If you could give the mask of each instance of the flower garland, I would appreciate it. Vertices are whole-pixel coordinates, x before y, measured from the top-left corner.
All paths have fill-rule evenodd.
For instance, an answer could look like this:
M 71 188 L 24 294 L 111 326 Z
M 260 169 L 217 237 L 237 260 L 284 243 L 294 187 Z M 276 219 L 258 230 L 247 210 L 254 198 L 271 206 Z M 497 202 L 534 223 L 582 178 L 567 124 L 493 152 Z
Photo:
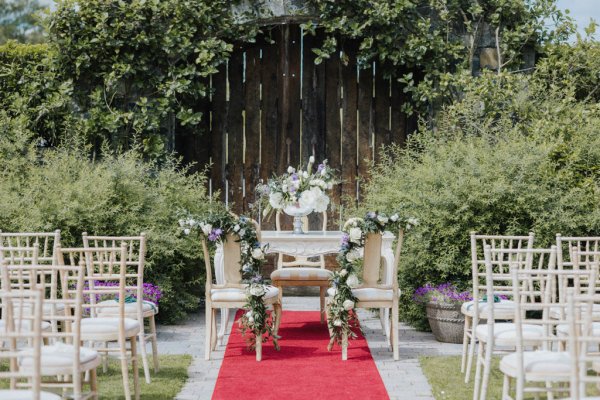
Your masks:
M 225 211 L 221 212 L 213 212 L 198 220 L 189 215 L 179 220 L 179 224 L 185 234 L 189 235 L 194 229 L 198 229 L 200 234 L 206 236 L 211 243 L 223 242 L 228 234 L 234 234 L 238 236 L 241 243 L 241 263 L 242 282 L 246 284 L 247 303 L 244 307 L 246 311 L 237 322 L 244 337 L 248 333 L 247 340 L 249 348 L 255 348 L 257 338 L 261 337 L 263 342 L 267 341 L 269 337 L 273 338 L 275 348 L 279 349 L 277 341 L 278 337 L 274 335 L 273 330 L 275 315 L 268 312 L 263 299 L 267 293 L 267 283 L 261 273 L 265 260 L 266 246 L 261 246 L 254 223 L 251 219 L 243 216 L 237 216 Z
M 418 221 L 413 218 L 402 218 L 396 213 L 390 216 L 377 212 L 368 212 L 364 218 L 351 218 L 344 224 L 340 251 L 337 257 L 339 267 L 331 279 L 335 293 L 328 305 L 328 326 L 332 333 L 330 342 L 328 346 L 328 350 L 332 349 L 335 343 L 341 344 L 344 333 L 350 338 L 357 338 L 352 328 L 358 326 L 358 322 L 354 307 L 358 300 L 353 294 L 352 289 L 361 285 L 357 273 L 362 263 L 362 257 L 361 250 L 364 246 L 367 233 L 383 233 L 387 231 L 394 231 L 403 226 L 408 230 L 417 225 Z

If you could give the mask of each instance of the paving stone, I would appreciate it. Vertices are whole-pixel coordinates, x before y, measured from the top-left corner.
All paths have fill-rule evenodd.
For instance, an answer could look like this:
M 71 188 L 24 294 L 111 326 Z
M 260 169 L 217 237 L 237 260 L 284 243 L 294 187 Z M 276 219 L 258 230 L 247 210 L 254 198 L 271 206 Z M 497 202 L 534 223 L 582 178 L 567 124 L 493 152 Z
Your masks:
M 462 345 L 441 343 L 436 341 L 430 333 L 418 332 L 404 324 L 400 324 L 399 333 L 400 361 L 393 361 L 391 349 L 382 330 L 378 316 L 368 310 L 358 310 L 359 319 L 376 365 L 391 399 L 402 399 L 434 400 L 430 386 L 422 372 L 418 359 L 421 355 L 461 355 Z M 188 371 L 190 378 L 176 399 L 181 400 L 202 400 L 211 398 L 224 354 L 225 348 L 229 335 L 225 335 L 224 342 L 211 355 L 211 361 L 204 361 L 204 343 L 205 333 L 203 311 L 191 316 L 183 324 L 158 327 L 159 353 L 164 354 L 188 354 L 194 357 Z M 319 310 L 319 297 L 298 297 L 284 296 L 283 310 Z M 229 325 L 232 326 L 233 314 Z

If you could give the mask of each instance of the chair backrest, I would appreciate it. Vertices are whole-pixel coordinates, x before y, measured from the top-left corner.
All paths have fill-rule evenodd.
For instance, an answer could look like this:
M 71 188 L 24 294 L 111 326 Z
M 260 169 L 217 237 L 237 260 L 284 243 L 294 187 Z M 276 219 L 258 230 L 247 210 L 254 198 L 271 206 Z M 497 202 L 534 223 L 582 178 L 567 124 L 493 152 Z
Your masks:
M 368 233 L 365 238 L 363 253 L 363 260 L 362 283 L 361 287 L 382 287 L 379 283 L 382 276 L 382 250 L 383 234 L 379 233 Z M 391 284 L 394 289 L 398 287 L 397 276 L 399 263 L 399 259 L 404 238 L 404 229 L 400 229 L 398 233 L 397 241 L 394 260 L 394 265 L 388 267 L 393 268 L 393 278 Z
M 570 270 L 576 268 L 589 268 L 594 262 L 595 254 L 600 251 L 600 237 L 564 237 L 560 234 L 556 234 L 557 258 L 557 266 L 559 270 Z M 561 278 L 558 284 L 558 293 L 561 303 L 566 304 L 566 291 L 571 282 L 566 276 L 564 280 Z M 578 257 L 574 257 L 574 250 L 577 250 Z M 576 262 L 579 266 L 574 266 Z
M 32 395 L 32 400 L 39 400 L 41 388 L 41 357 L 42 335 L 43 293 L 39 290 L 32 290 L 14 291 L 0 290 L 0 303 L 6 323 L 0 330 L 0 342 L 8 343 L 5 351 L 0 351 L 0 360 L 7 360 L 9 366 L 8 370 L 0 369 L 0 378 L 10 379 L 10 389 L 16 389 L 17 379 L 26 379 L 31 383 Z M 25 358 L 19 347 L 19 341 L 27 340 L 31 347 L 31 353 Z M 19 368 L 19 361 L 30 359 L 32 364 L 27 368 Z M 12 311 L 18 309 L 28 309 L 33 311 L 29 313 L 23 312 L 17 314 Z M 5 268 L 0 266 L 1 270 Z
M 218 285 L 221 287 L 242 287 L 241 280 L 242 282 L 241 250 L 241 242 L 238 234 L 227 234 L 222 244 L 223 284 Z M 210 252 L 208 248 L 208 244 L 204 235 L 201 235 L 201 244 L 203 249 L 206 271 L 206 294 L 210 297 L 210 289 L 214 286 L 213 279 L 213 272 L 210 259 Z M 259 242 L 261 238 L 260 227 L 256 221 L 251 220 L 256 230 L 257 235 Z
M 569 322 L 568 349 L 570 355 L 571 367 L 570 398 L 575 399 L 585 398 L 586 394 L 586 388 L 587 384 L 592 384 L 596 387 L 600 386 L 600 375 L 597 373 L 589 374 L 588 371 L 593 370 L 598 371 L 598 365 L 600 365 L 600 353 L 597 351 L 600 346 L 600 336 L 594 333 L 594 319 L 593 310 L 600 306 L 600 295 L 576 295 L 574 289 L 568 289 L 566 294 L 567 300 L 567 318 Z
M 14 258 L 18 256 L 25 261 L 30 260 L 31 254 L 22 252 L 15 254 L 11 253 L 9 249 L 14 248 L 37 248 L 38 250 L 36 263 L 41 264 L 51 264 L 55 262 L 55 248 L 60 245 L 61 235 L 60 229 L 53 232 L 30 233 L 22 232 L 0 232 L 0 247 L 4 247 L 8 249 L 0 251 L 0 261 L 4 258 Z
M 288 256 L 294 259 L 291 261 L 284 261 L 284 254 L 279 253 L 277 261 L 277 269 L 280 269 L 284 267 L 296 267 L 300 266 L 311 267 L 319 267 L 325 270 L 325 256 L 323 255 L 318 256 L 319 261 L 313 261 L 309 260 L 309 257 L 292 256 Z M 281 217 L 283 213 L 280 209 L 276 213 L 276 230 L 281 232 Z M 322 215 L 322 231 L 327 232 L 327 211 L 321 213 Z M 308 216 L 304 216 L 302 219 L 304 232 L 309 230 L 309 225 Z

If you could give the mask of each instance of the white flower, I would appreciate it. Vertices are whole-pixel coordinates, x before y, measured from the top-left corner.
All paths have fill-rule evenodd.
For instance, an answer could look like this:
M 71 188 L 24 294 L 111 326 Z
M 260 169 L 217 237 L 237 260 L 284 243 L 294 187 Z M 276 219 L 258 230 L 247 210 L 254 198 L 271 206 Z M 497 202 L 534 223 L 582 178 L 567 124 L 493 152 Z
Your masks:
M 327 173 L 326 167 L 325 169 L 324 167 L 321 171 L 321 176 L 325 176 Z
M 314 211 L 319 213 L 327 210 L 330 200 L 328 196 L 324 194 L 322 194 L 322 195 L 316 198 L 314 205 Z
M 269 195 L 269 202 L 272 207 L 276 209 L 280 209 L 284 207 L 283 202 L 283 197 L 282 193 L 276 192 L 274 192 Z M 236 225 L 236 226 L 240 227 L 237 225 Z
M 239 224 L 236 224 L 233 229 L 235 231 L 233 232 L 237 232 L 241 229 L 240 228 Z
M 354 249 L 349 252 L 348 252 L 346 256 L 346 260 L 351 263 L 361 258 L 360 252 L 358 249 Z
M 309 162 L 310 164 L 314 164 L 315 160 L 315 157 L 314 156 L 310 156 L 309 158 Z
M 346 311 L 349 311 L 353 309 L 355 304 L 352 300 L 348 299 L 343 302 L 343 306 Z
M 255 259 L 260 260 L 264 259 L 264 255 L 263 251 L 259 248 L 256 248 L 252 250 L 252 257 Z
M 358 278 L 354 273 L 347 278 L 346 283 L 352 288 L 357 288 L 360 283 Z
M 377 218 L 377 219 L 380 223 L 385 224 L 388 222 L 388 218 L 382 215 L 378 215 Z
M 342 325 L 342 320 L 338 319 L 336 319 L 335 321 L 334 319 L 333 325 L 337 327 L 341 327 Z
M 182 227 L 185 225 L 186 221 L 182 219 L 181 219 L 178 221 L 181 228 Z
M 244 272 L 248 272 L 252 271 L 252 266 L 248 264 L 244 264 L 244 267 L 243 265 L 242 269 Z
M 245 316 L 247 319 L 249 323 L 253 323 L 254 322 L 254 318 L 252 312 L 253 311 L 248 311 L 245 315 Z
M 418 219 L 414 218 L 413 219 L 412 217 L 408 219 L 407 222 L 410 225 L 415 226 L 419 225 L 419 223 Z
M 191 229 L 188 228 L 184 229 L 184 233 L 185 235 L 189 235 L 190 234 L 190 230 Z
M 323 195 L 322 191 L 318 187 L 314 187 L 309 190 L 305 190 L 300 196 L 299 203 L 302 208 L 309 208 L 314 210 L 318 199 Z
M 343 230 L 343 231 L 347 231 L 349 227 L 354 226 L 354 227 L 358 226 L 359 223 L 363 221 L 361 218 L 349 218 L 344 225 Z
M 307 171 L 305 171 L 302 173 L 302 177 L 305 179 L 307 179 L 309 175 Z
M 354 227 L 350 229 L 348 233 L 349 235 L 349 240 L 354 243 L 359 244 L 362 236 L 362 232 L 360 228 L 356 227 Z
M 399 219 L 399 215 L 398 214 L 394 214 L 389 218 L 393 221 L 391 222 L 395 222 Z
M 241 238 L 242 237 L 245 235 L 245 229 L 241 229 L 238 234 Z
M 252 285 L 249 291 L 252 296 L 263 296 L 265 293 L 265 289 L 263 285 Z
M 344 269 L 340 271 L 339 275 L 342 277 L 346 276 L 348 273 L 349 272 L 345 269 Z
M 285 184 L 283 184 L 282 187 L 282 189 L 281 189 L 283 193 L 287 193 L 288 191 L 288 186 Z
M 212 230 L 212 224 L 200 223 L 200 227 L 202 231 L 205 235 L 209 235 L 210 234 Z
M 292 174 L 296 171 L 295 170 L 293 167 L 289 166 L 287 170 L 288 174 Z

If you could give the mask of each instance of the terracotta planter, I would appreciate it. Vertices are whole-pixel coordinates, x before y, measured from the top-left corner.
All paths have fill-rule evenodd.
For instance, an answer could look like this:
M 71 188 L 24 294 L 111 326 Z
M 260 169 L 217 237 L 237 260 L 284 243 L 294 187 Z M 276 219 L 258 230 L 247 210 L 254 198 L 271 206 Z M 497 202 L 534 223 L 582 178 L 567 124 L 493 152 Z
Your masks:
M 461 304 L 439 304 L 429 302 L 426 306 L 427 315 L 431 329 L 436 339 L 441 342 L 450 343 L 462 343 L 464 330 L 464 316 L 461 312 Z

